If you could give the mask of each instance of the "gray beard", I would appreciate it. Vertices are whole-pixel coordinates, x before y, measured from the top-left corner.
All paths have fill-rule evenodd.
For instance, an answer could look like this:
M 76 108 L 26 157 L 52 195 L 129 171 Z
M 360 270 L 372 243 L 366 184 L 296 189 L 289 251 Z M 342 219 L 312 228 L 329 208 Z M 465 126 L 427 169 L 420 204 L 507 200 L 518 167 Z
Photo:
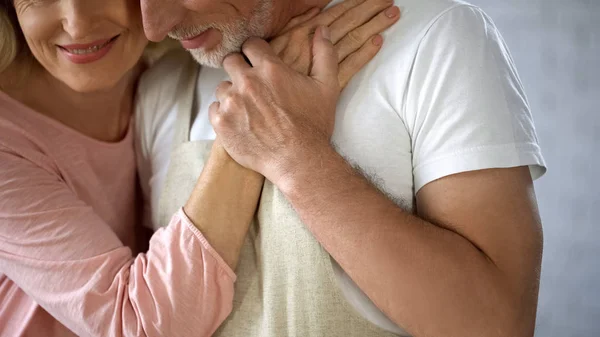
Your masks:
M 223 61 L 228 54 L 235 53 L 239 53 L 244 42 L 251 37 L 255 37 L 266 38 L 268 28 L 271 24 L 271 14 L 274 0 L 260 0 L 252 14 L 250 19 L 242 19 L 226 24 L 210 24 L 194 27 L 184 33 L 188 36 L 192 36 L 197 35 L 211 28 L 221 31 L 222 37 L 222 41 L 218 46 L 213 49 L 208 51 L 199 49 L 189 51 L 195 60 L 201 65 L 214 68 L 221 68 Z

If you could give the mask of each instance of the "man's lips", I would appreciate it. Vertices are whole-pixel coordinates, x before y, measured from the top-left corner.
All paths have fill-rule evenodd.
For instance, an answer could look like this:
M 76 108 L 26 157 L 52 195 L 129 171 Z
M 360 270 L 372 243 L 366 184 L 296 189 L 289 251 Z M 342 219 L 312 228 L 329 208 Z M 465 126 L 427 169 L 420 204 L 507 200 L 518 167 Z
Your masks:
M 208 50 L 215 46 L 219 41 L 219 37 L 220 33 L 217 29 L 210 28 L 209 29 L 200 34 L 195 36 L 188 39 L 180 40 L 182 47 L 188 50 L 199 49 L 203 49 Z

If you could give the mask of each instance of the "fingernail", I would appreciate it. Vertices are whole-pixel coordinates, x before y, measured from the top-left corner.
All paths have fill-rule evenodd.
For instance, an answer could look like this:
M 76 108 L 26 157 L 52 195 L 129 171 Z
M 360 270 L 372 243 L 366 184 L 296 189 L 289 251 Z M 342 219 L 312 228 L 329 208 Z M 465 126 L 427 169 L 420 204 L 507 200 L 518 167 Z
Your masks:
M 389 18 L 394 18 L 398 16 L 400 12 L 399 8 L 395 6 L 389 8 L 385 11 L 385 15 Z
M 324 38 L 329 41 L 331 42 L 331 34 L 329 28 L 325 26 L 322 26 L 321 29 L 321 33 L 323 37 Z
M 379 47 L 380 46 L 383 44 L 383 37 L 379 35 L 375 35 L 377 36 L 373 37 L 372 42 L 374 45 Z

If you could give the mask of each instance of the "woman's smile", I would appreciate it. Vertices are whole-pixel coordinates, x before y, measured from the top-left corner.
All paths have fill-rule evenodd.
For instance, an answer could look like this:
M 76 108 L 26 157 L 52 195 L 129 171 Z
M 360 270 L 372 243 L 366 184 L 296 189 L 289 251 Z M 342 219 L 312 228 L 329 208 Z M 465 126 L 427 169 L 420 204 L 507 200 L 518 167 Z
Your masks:
M 65 57 L 70 61 L 76 64 L 82 64 L 91 63 L 100 60 L 109 53 L 112 47 L 117 41 L 120 35 L 117 35 L 108 39 L 98 40 L 91 43 L 83 44 L 57 45 L 58 48 Z

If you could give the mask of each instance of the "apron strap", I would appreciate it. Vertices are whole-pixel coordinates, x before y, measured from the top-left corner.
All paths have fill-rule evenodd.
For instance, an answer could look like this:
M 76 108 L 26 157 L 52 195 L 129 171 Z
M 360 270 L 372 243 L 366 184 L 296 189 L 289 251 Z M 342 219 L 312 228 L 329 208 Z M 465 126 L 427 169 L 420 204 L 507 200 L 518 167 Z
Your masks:
M 185 54 L 185 58 L 182 57 L 182 62 L 185 62 L 184 68 L 182 69 L 181 76 L 177 91 L 179 94 L 177 98 L 177 117 L 175 126 L 175 130 L 173 142 L 173 150 L 182 144 L 189 141 L 190 137 L 191 124 L 197 113 L 198 102 L 196 102 L 196 92 L 198 75 L 200 70 L 199 64 L 191 57 L 187 51 L 181 51 Z

